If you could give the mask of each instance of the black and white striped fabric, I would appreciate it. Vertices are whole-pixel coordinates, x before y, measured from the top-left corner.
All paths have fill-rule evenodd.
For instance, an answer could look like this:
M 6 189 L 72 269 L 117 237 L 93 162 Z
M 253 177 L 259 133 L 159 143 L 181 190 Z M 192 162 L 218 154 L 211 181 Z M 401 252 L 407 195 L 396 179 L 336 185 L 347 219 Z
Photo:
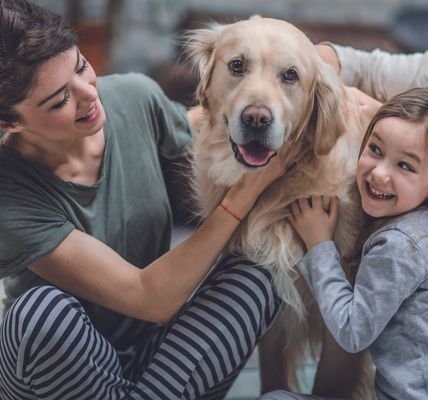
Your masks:
M 150 337 L 143 337 L 132 363 L 133 372 L 125 376 L 124 372 L 129 366 L 121 366 L 116 352 L 110 343 L 96 331 L 81 304 L 73 297 L 52 286 L 43 286 L 31 289 L 17 300 L 6 315 L 1 327 L 0 346 L 0 399 L 15 400 L 39 399 L 56 400 L 176 399 L 222 399 L 251 354 L 257 342 L 272 322 L 279 308 L 279 303 L 273 289 L 270 276 L 265 270 L 242 259 L 230 258 L 218 265 L 192 298 L 168 324 L 152 330 Z

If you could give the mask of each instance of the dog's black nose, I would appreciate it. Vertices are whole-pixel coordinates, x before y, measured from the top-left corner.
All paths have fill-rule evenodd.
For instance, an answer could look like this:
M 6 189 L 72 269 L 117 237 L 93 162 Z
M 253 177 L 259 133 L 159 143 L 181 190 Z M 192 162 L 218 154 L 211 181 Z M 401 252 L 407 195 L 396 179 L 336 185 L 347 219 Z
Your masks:
M 272 123 L 272 115 L 270 111 L 267 107 L 260 107 L 249 105 L 243 111 L 241 115 L 241 119 L 244 124 L 249 127 L 254 128 L 264 128 Z

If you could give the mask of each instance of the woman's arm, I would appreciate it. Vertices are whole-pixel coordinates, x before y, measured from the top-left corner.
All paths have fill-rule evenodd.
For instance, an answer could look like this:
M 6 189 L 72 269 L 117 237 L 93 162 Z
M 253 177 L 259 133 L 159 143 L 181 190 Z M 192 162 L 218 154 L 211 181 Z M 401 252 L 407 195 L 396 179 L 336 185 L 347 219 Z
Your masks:
M 396 94 L 415 87 L 424 87 L 428 86 L 428 50 L 424 53 L 404 54 L 393 54 L 377 49 L 370 52 L 359 50 L 349 47 L 341 46 L 329 43 L 322 43 L 316 46 L 322 58 L 333 66 L 339 73 L 346 86 L 354 86 L 360 89 L 364 92 L 382 102 Z
M 273 159 L 267 168 L 259 172 L 245 174 L 241 180 L 228 191 L 222 203 L 230 212 L 219 206 L 213 212 L 188 239 L 143 269 L 139 269 L 126 261 L 106 245 L 92 237 L 77 230 L 72 231 L 55 249 L 32 264 L 30 269 L 49 282 L 74 295 L 132 317 L 159 323 L 168 321 L 186 301 L 210 269 L 239 224 L 239 220 L 231 214 L 243 218 L 252 207 L 260 193 L 275 179 L 285 172 L 285 163 L 282 156 Z

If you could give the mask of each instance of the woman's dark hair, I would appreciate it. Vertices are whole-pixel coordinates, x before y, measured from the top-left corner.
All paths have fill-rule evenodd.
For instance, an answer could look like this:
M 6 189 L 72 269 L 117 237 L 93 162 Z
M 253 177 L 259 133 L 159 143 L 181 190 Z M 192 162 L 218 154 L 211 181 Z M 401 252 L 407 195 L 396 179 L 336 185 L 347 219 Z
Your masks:
M 76 34 L 72 29 L 65 25 L 61 17 L 48 10 L 37 6 L 25 0 L 0 0 L 0 121 L 7 123 L 13 123 L 20 122 L 20 116 L 14 109 L 15 105 L 25 99 L 32 88 L 36 75 L 41 64 L 74 46 L 77 41 Z
M 367 144 L 374 128 L 377 122 L 382 119 L 392 117 L 403 119 L 411 123 L 418 123 L 425 124 L 425 135 L 428 140 L 428 88 L 414 88 L 399 94 L 393 97 L 383 104 L 381 108 L 376 113 L 368 127 L 363 139 L 360 149 L 360 156 Z M 351 257 L 344 260 L 356 267 L 360 262 L 363 247 L 366 240 L 376 231 L 391 221 L 395 217 L 387 217 L 375 218 L 370 216 L 363 212 L 363 218 L 362 225 L 355 249 Z M 427 201 L 424 201 L 418 208 L 427 206 Z

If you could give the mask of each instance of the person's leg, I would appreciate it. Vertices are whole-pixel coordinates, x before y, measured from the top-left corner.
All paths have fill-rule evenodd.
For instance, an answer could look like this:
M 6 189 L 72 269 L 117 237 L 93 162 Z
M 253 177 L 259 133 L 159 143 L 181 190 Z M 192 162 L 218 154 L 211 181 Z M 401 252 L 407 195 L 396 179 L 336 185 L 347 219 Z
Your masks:
M 244 260 L 229 259 L 220 264 L 192 298 L 167 326 L 154 330 L 154 335 L 142 337 L 137 356 L 140 360 L 141 368 L 135 383 L 124 379 L 117 355 L 113 347 L 93 327 L 86 313 L 77 300 L 53 287 L 47 286 L 32 289 L 18 299 L 6 315 L 1 327 L 0 346 L 0 390 L 1 398 L 26 400 L 44 399 L 113 400 L 120 399 L 149 400 L 200 399 L 222 399 L 251 354 L 257 342 L 272 322 L 277 313 L 279 305 L 271 283 L 270 275 L 262 269 Z
M 266 271 L 243 259 L 229 258 L 221 263 L 199 289 L 194 296 L 165 328 L 163 335 L 158 337 L 158 346 L 154 346 L 155 352 L 145 368 L 141 378 L 136 384 L 136 389 L 128 395 L 133 399 L 218 399 L 223 398 L 254 349 L 258 341 L 273 321 L 279 308 L 279 302 L 274 291 L 270 276 Z
M 132 389 L 133 384 L 122 377 L 121 367 L 114 348 L 93 327 L 85 311 L 76 299 L 52 286 L 42 286 L 30 290 L 16 301 L 6 315 L 1 325 L 0 348 L 0 398 L 14 400 L 38 399 L 43 400 L 71 399 L 88 400 L 109 400 L 124 399 L 128 391 Z

